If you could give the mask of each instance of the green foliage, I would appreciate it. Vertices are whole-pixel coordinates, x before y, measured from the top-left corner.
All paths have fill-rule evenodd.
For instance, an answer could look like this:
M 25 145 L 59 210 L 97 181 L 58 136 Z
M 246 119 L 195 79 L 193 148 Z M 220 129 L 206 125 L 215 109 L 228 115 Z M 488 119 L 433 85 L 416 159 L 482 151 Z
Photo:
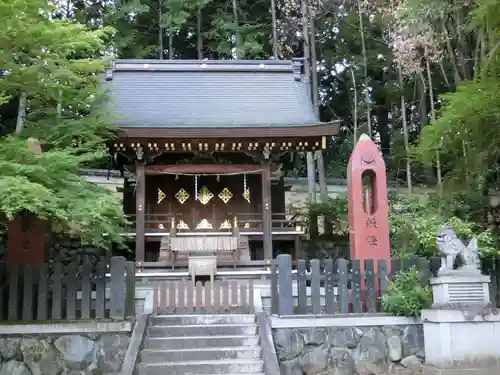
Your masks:
M 85 243 L 100 247 L 106 247 L 113 243 L 122 243 L 120 228 L 126 224 L 120 200 L 104 189 L 87 181 L 78 175 L 78 170 L 83 164 L 100 156 L 100 152 L 88 153 L 81 153 L 77 150 L 66 149 L 35 154 L 28 147 L 26 141 L 10 135 L 0 140 L 0 169 L 3 173 L 0 177 L 0 194 L 3 198 L 0 203 L 0 219 L 11 219 L 17 214 L 24 211 L 28 211 L 43 219 L 50 220 L 54 229 L 58 228 L 78 237 Z
M 0 38 L 0 64 L 3 70 L 10 73 L 3 75 L 0 81 L 0 91 L 3 97 L 11 97 L 22 91 L 30 95 L 43 92 L 46 98 L 56 98 L 61 87 L 67 85 L 77 88 L 79 83 L 88 80 L 88 75 L 103 67 L 103 62 L 98 59 L 103 51 L 105 46 L 103 41 L 113 31 L 106 27 L 95 31 L 86 30 L 85 26 L 71 22 L 51 19 L 48 14 L 52 9 L 47 2 L 42 0 L 16 1 L 8 1 L 2 0 L 0 4 L 2 38 Z
M 439 201 L 433 196 L 398 196 L 392 195 L 390 207 L 390 220 L 391 250 L 394 257 L 428 257 L 437 256 L 435 238 L 438 228 L 444 224 L 449 224 L 454 228 L 458 236 L 467 242 L 473 235 L 477 236 L 480 246 L 480 256 L 498 253 L 491 231 L 483 229 L 471 221 L 465 220 L 455 215 L 452 209 L 445 214 L 439 207 Z
M 347 199 L 343 196 L 338 196 L 333 198 L 329 198 L 327 202 L 313 202 L 309 203 L 308 208 L 309 215 L 315 217 L 324 216 L 326 220 L 332 223 L 332 233 L 338 235 L 344 235 L 348 233 L 347 203 Z
M 121 229 L 127 222 L 124 216 L 121 202 L 107 190 L 89 182 L 79 176 L 78 169 L 106 155 L 105 142 L 113 135 L 114 129 L 106 112 L 104 97 L 105 93 L 99 92 L 100 76 L 106 63 L 102 57 L 106 50 L 106 43 L 113 31 L 105 27 L 93 30 L 75 22 L 52 18 L 54 10 L 45 0 L 0 0 L 1 27 L 0 50 L 0 63 L 4 73 L 0 82 L 0 96 L 15 101 L 21 92 L 27 95 L 27 106 L 22 128 L 18 128 L 15 135 L 11 134 L 0 139 L 0 222 L 4 223 L 21 213 L 28 211 L 49 222 L 49 226 L 55 231 L 61 231 L 78 238 L 83 243 L 107 249 L 111 243 L 122 244 Z M 31 136 L 39 139 L 43 149 L 42 153 L 34 153 L 26 139 Z
M 485 229 L 465 215 L 457 215 L 458 207 L 461 214 L 466 207 L 462 205 L 462 201 L 456 200 L 454 206 L 451 198 L 446 202 L 447 212 L 440 209 L 439 201 L 432 195 L 414 195 L 414 196 L 391 194 L 389 201 L 389 224 L 391 248 L 391 256 L 398 258 L 421 257 L 433 257 L 438 255 L 435 243 L 436 234 L 439 227 L 444 224 L 452 225 L 461 240 L 468 241 L 473 236 L 477 237 L 479 245 L 479 253 L 482 258 L 500 255 L 500 249 L 497 234 L 490 229 Z M 308 212 L 317 216 L 324 215 L 332 224 L 334 234 L 348 236 L 347 199 L 343 196 L 329 199 L 326 203 L 318 202 L 308 204 Z
M 414 266 L 409 269 L 400 271 L 389 280 L 387 284 L 387 289 L 382 298 L 382 309 L 387 312 L 397 316 L 413 316 L 418 317 L 422 309 L 430 307 L 432 300 L 432 289 L 425 279 L 425 275 Z
M 442 164 L 448 171 L 448 179 L 459 185 L 474 183 L 483 176 L 486 171 L 496 164 L 500 156 L 500 85 L 498 79 L 490 78 L 483 81 L 466 83 L 458 87 L 455 93 L 444 95 L 446 102 L 440 113 L 440 117 L 433 125 L 424 128 L 420 136 L 419 153 L 424 162 L 432 163 L 435 159 L 435 153 L 438 149 Z

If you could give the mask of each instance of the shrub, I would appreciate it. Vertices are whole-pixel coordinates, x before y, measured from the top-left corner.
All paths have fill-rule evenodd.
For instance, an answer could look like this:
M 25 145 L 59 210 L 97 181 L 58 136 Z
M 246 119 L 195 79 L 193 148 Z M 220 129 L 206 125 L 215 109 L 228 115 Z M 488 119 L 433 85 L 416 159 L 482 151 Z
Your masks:
M 397 316 L 419 316 L 422 309 L 429 307 L 432 302 L 432 290 L 423 274 L 417 267 L 414 266 L 408 269 L 400 271 L 388 281 L 387 289 L 382 298 L 382 310 Z
M 500 256 L 498 236 L 491 229 L 487 229 L 463 215 L 457 215 L 456 210 L 444 210 L 440 209 L 438 200 L 430 194 L 421 194 L 412 196 L 392 193 L 389 196 L 389 223 L 391 250 L 391 255 L 396 258 L 425 257 L 427 258 L 437 256 L 436 241 L 436 234 L 439 227 L 445 224 L 451 225 L 462 240 L 469 241 L 472 236 L 476 236 L 479 244 L 479 254 L 481 258 Z M 348 236 L 347 197 L 339 196 L 324 202 L 309 203 L 302 215 L 307 218 L 307 211 L 311 214 L 318 216 L 323 215 L 332 225 L 331 232 L 337 236 Z

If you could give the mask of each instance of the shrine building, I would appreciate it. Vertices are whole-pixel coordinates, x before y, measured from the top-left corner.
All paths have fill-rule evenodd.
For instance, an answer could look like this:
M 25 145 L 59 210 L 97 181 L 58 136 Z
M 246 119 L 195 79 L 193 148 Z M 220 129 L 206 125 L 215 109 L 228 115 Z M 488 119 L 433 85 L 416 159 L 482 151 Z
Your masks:
M 305 229 L 285 216 L 284 188 L 279 184 L 271 184 L 271 173 L 279 167 L 279 159 L 284 153 L 324 150 L 327 146 L 327 139 L 339 132 L 339 122 L 321 123 L 315 114 L 311 100 L 310 85 L 302 73 L 302 61 L 262 61 L 229 60 L 217 61 L 163 60 L 116 60 L 106 74 L 106 86 L 109 90 L 114 118 L 120 130 L 118 138 L 109 145 L 111 153 L 136 180 L 126 180 L 123 198 L 125 212 L 133 224 L 125 233 L 135 245 L 135 262 L 156 262 L 170 264 L 182 261 L 182 250 L 205 247 L 223 255 L 221 261 L 260 259 L 272 259 L 273 245 L 281 241 L 300 241 Z

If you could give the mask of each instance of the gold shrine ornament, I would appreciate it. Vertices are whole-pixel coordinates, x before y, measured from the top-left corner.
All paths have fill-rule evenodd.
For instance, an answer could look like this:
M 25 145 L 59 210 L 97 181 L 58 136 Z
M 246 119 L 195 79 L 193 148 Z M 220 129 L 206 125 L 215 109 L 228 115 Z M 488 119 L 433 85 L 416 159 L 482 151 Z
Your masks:
M 177 225 L 176 228 L 179 230 L 185 229 L 189 229 L 189 226 L 182 220 L 180 220 Z
M 175 195 L 175 197 L 181 204 L 185 203 L 190 196 L 182 187 Z
M 197 226 L 196 229 L 213 229 L 213 226 L 209 223 L 207 219 L 203 219 Z
M 226 204 L 233 196 L 229 189 L 225 188 L 218 194 L 218 197 Z
M 220 226 L 219 229 L 231 229 L 232 227 L 231 222 L 230 224 L 229 220 L 225 220 Z
M 166 195 L 159 187 L 158 189 L 158 193 L 157 204 L 159 204 L 165 199 Z
M 251 201 L 250 188 L 247 188 L 247 189 L 243 191 L 242 196 L 248 203 L 251 203 Z
M 205 186 L 203 186 L 200 190 L 198 194 L 198 200 L 199 200 L 201 204 L 206 205 L 214 196 L 212 192 Z

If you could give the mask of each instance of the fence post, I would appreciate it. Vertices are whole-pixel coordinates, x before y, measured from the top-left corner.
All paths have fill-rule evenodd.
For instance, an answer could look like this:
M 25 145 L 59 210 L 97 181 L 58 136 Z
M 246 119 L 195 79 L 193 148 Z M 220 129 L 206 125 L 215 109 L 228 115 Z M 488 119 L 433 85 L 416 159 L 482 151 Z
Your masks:
M 123 257 L 111 257 L 111 269 L 110 292 L 110 318 L 119 320 L 125 318 L 125 289 L 126 285 L 125 281 L 126 263 L 126 259 Z
M 19 310 L 19 272 L 18 265 L 12 264 L 9 268 L 8 276 L 9 278 L 9 284 L 8 315 L 8 320 L 19 320 L 20 317 L 18 316 Z
M 324 290 L 325 290 L 325 312 L 328 314 L 334 314 L 336 311 L 336 303 L 334 285 L 334 266 L 333 259 L 326 259 L 325 262 L 326 266 L 325 267 Z
M 342 258 L 336 259 L 336 268 L 338 275 L 338 291 L 339 309 L 340 313 L 349 313 L 349 293 L 348 289 L 349 279 L 348 272 L 349 274 L 349 264 L 348 260 Z
M 126 290 L 126 316 L 131 316 L 135 315 L 135 294 L 136 290 L 135 285 L 135 262 L 130 261 L 126 263 L 126 282 L 125 286 Z
M 306 260 L 301 259 L 297 261 L 297 287 L 298 309 L 298 314 L 307 314 L 308 306 L 307 286 L 306 279 Z
M 354 313 L 363 313 L 362 285 L 363 278 L 361 272 L 361 266 L 360 259 L 354 259 L 351 261 L 352 273 L 352 285 L 351 283 L 352 291 L 352 305 Z
M 292 262 L 291 255 L 287 254 L 281 254 L 277 256 L 278 266 L 278 278 L 279 302 L 278 306 L 279 308 L 278 315 L 293 315 L 293 290 L 292 267 Z
M 271 268 L 270 266 L 271 276 L 271 314 L 279 314 L 279 305 L 278 282 L 278 260 L 274 258 L 271 262 Z
M 319 259 L 313 259 L 310 261 L 311 277 L 311 290 L 312 312 L 314 314 L 321 314 L 321 292 L 320 294 L 321 286 L 320 263 Z
M 34 266 L 30 264 L 26 264 L 24 268 L 23 277 L 23 291 L 22 314 L 22 319 L 25 321 L 32 321 L 34 317 L 33 295 L 34 283 Z

